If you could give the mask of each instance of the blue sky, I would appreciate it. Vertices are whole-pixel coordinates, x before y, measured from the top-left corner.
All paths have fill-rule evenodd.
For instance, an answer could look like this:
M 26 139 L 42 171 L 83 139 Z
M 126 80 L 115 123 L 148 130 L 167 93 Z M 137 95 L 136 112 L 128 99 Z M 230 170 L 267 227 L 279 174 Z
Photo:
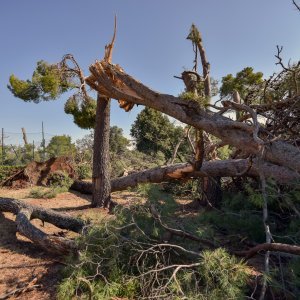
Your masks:
M 58 62 L 66 52 L 73 54 L 88 76 L 88 65 L 103 57 L 104 45 L 111 40 L 114 14 L 118 16 L 118 29 L 113 61 L 121 65 L 127 72 L 155 90 L 176 95 L 183 90 L 182 82 L 172 76 L 179 75 L 184 69 L 192 67 L 193 54 L 190 42 L 185 39 L 192 23 L 196 24 L 202 33 L 213 78 L 220 79 L 228 73 L 235 73 L 246 66 L 252 66 L 257 71 L 261 71 L 268 76 L 274 71 L 278 70 L 274 56 L 277 44 L 284 46 L 283 58 L 293 61 L 299 60 L 300 48 L 299 30 L 300 26 L 300 14 L 292 4 L 291 0 L 157 0 L 112 0 L 108 1 L 94 0 L 53 0 L 49 1 L 31 0 L 1 0 L 0 5 L 0 128 L 4 128 L 6 132 L 20 132 L 23 126 L 30 132 L 41 132 L 41 121 L 44 121 L 46 132 L 50 134 L 69 134 L 75 140 L 89 132 L 81 129 L 73 124 L 72 117 L 64 113 L 63 107 L 68 95 L 63 95 L 59 100 L 39 103 L 25 103 L 13 96 L 6 87 L 9 76 L 13 73 L 20 78 L 25 79 L 30 78 L 37 61 L 43 59 L 49 62 Z M 112 106 L 111 124 L 124 128 L 125 135 L 129 135 L 130 127 L 141 107 L 135 108 L 129 113 L 120 110 L 115 100 Z M 8 141 L 13 142 L 18 137 L 21 144 L 20 136 L 8 133 Z M 32 139 L 39 139 L 39 135 L 31 135 Z

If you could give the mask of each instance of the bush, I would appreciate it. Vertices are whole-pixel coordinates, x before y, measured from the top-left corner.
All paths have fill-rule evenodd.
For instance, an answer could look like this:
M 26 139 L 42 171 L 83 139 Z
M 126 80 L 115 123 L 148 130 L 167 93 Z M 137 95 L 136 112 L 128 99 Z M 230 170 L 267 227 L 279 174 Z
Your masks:
M 73 179 L 70 178 L 67 173 L 61 171 L 57 171 L 51 174 L 50 175 L 48 179 L 48 185 L 51 187 L 56 188 L 60 188 L 61 191 L 68 191 L 71 186 L 73 182 Z
M 22 166 L 8 166 L 0 165 L 0 183 L 3 182 L 11 176 L 19 171 L 24 167 Z
M 92 170 L 91 166 L 86 164 L 81 164 L 83 165 L 77 165 L 75 170 L 77 175 L 78 179 L 82 180 L 83 179 L 88 179 L 92 178 Z
M 245 264 L 237 260 L 234 256 L 230 256 L 223 248 L 219 248 L 213 251 L 203 251 L 201 256 L 199 271 L 204 287 L 205 294 L 204 292 L 205 299 L 217 300 L 220 299 L 244 299 L 245 289 L 248 277 L 247 268 Z
M 59 194 L 68 191 L 73 182 L 73 180 L 64 172 L 61 171 L 57 171 L 49 175 L 48 183 L 50 187 L 48 188 L 36 187 L 31 190 L 28 196 L 28 197 L 33 198 L 40 198 L 47 199 L 54 198 Z
M 40 198 L 45 199 L 55 198 L 57 195 L 57 194 L 61 192 L 59 189 L 60 188 L 48 188 L 36 187 L 31 190 L 28 196 L 29 198 L 33 198 L 40 199 Z

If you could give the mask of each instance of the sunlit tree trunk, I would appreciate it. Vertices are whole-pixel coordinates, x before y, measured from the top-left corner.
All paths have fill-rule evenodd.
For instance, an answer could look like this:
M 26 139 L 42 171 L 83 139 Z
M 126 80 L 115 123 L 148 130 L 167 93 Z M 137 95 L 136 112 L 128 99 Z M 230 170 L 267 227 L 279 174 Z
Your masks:
M 93 188 L 92 207 L 109 207 L 111 200 L 110 195 L 111 191 L 110 176 L 110 167 L 109 144 L 110 120 L 110 99 L 106 97 L 102 96 L 98 93 L 97 99 L 96 120 L 94 135 L 93 168 Z

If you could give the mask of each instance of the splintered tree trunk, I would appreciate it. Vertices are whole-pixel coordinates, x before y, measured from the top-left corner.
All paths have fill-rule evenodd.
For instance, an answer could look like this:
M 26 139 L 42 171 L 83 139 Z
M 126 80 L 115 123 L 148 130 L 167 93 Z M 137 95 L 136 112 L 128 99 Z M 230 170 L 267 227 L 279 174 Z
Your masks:
M 94 143 L 93 166 L 93 188 L 92 207 L 109 207 L 111 200 L 110 195 L 111 191 L 110 176 L 110 168 L 109 145 L 110 117 L 110 99 L 102 96 L 98 93 L 97 99 L 96 122 L 94 134 Z

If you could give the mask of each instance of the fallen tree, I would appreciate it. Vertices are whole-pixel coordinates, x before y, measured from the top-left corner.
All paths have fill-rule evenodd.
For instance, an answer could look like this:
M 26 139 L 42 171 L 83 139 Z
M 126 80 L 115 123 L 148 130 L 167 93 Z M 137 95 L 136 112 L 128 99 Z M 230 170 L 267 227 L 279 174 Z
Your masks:
M 71 178 L 75 179 L 75 170 L 71 161 L 68 157 L 61 156 L 63 157 L 51 158 L 44 162 L 37 162 L 33 161 L 19 171 L 14 174 L 5 180 L 1 185 L 4 186 L 14 188 L 24 188 L 37 185 L 44 186 L 48 186 L 51 180 L 51 176 L 57 172 L 61 172 L 66 174 Z
M 238 177 L 242 176 L 259 177 L 259 167 L 266 178 L 272 178 L 276 181 L 283 184 L 292 182 L 300 178 L 300 175 L 296 172 L 284 167 L 265 162 L 263 165 L 259 165 L 258 161 L 254 159 L 253 161 L 245 159 L 234 159 L 230 160 L 219 160 L 204 162 L 200 171 L 193 171 L 193 165 L 189 163 L 184 163 L 150 169 L 134 173 L 127 176 L 114 179 L 111 182 L 112 192 L 123 190 L 131 187 L 135 187 L 139 184 L 148 183 L 157 183 L 164 182 L 176 179 L 182 179 L 202 177 Z M 88 194 L 92 194 L 92 183 L 83 181 L 75 180 L 71 188 L 80 192 Z
M 144 105 L 160 111 L 182 122 L 203 130 L 219 138 L 225 143 L 243 150 L 245 153 L 257 155 L 264 149 L 264 159 L 273 163 L 284 166 L 296 171 L 300 172 L 300 152 L 298 148 L 286 142 L 277 140 L 261 140 L 265 130 L 258 125 L 252 126 L 245 123 L 234 121 L 217 113 L 203 109 L 197 101 L 191 100 L 188 101 L 171 95 L 163 94 L 152 90 L 124 72 L 120 66 L 111 64 L 104 61 L 98 61 L 90 66 L 91 75 L 84 80 L 95 90 L 109 97 L 125 102 Z M 242 109 L 229 101 L 227 101 L 227 105 L 233 105 L 229 108 Z M 299 102 L 300 96 L 295 96 L 298 100 Z
M 246 258 L 246 259 L 250 259 L 251 258 L 257 254 L 262 251 L 273 251 L 286 253 L 294 255 L 300 255 L 300 246 L 296 245 L 285 244 L 279 243 L 265 243 L 257 245 L 256 246 L 245 251 L 240 251 L 234 252 L 235 255 L 242 256 Z
M 63 214 L 50 209 L 43 209 L 42 207 L 30 205 L 16 199 L 4 198 L 0 198 L 0 212 L 9 212 L 16 215 L 16 220 L 17 230 L 24 236 L 43 249 L 52 254 L 68 254 L 71 252 L 76 252 L 76 247 L 74 242 L 75 241 L 58 236 L 48 235 L 33 225 L 29 220 L 36 219 L 40 219 L 41 221 L 50 223 L 62 229 L 66 229 L 78 233 L 80 233 L 84 227 L 85 223 L 80 219 L 71 217 L 66 214 Z

